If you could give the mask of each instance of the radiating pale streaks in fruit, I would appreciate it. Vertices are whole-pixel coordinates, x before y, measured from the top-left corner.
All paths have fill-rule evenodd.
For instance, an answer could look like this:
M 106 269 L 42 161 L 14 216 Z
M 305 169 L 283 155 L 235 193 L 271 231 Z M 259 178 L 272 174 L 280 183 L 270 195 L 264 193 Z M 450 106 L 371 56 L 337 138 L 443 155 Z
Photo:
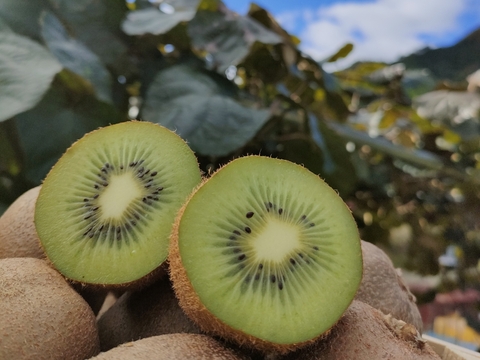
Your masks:
M 282 261 L 288 254 L 301 247 L 300 238 L 301 238 L 298 227 L 289 224 L 272 217 L 266 223 L 265 227 L 259 231 L 258 235 L 253 238 L 251 243 L 255 251 L 255 255 L 258 261 Z
M 120 220 L 122 216 L 132 202 L 133 200 L 143 197 L 143 191 L 136 180 L 133 177 L 132 173 L 129 172 L 118 175 L 112 175 L 110 179 L 108 187 L 105 188 L 98 200 L 101 210 L 103 219 L 115 219 Z

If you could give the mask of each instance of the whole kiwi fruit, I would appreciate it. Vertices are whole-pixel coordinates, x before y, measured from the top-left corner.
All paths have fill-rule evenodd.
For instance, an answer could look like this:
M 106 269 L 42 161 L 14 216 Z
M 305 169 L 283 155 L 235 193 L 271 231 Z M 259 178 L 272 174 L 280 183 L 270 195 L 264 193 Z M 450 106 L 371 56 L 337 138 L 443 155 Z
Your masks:
M 385 314 L 390 314 L 395 318 L 406 322 L 415 326 L 421 333 L 423 327 L 422 318 L 416 303 L 416 298 L 409 290 L 402 277 L 394 267 L 392 262 L 386 253 L 376 245 L 362 240 L 361 245 L 363 257 L 363 278 L 360 287 L 357 292 L 355 299 L 366 303 L 381 311 Z
M 414 326 L 386 315 L 367 304 L 354 300 L 340 320 L 326 337 L 311 345 L 280 358 L 280 360 L 343 360 L 347 359 L 370 360 L 382 359 L 387 360 L 435 360 L 440 358 L 421 336 Z
M 98 129 L 85 135 L 67 150 L 49 172 L 44 180 L 36 204 L 34 220 L 38 235 L 48 259 L 58 271 L 71 281 L 88 285 L 92 287 L 125 289 L 130 288 L 140 288 L 152 282 L 165 273 L 163 265 L 167 257 L 169 237 L 176 213 L 193 189 L 201 180 L 201 173 L 195 155 L 182 138 L 173 132 L 157 124 L 139 121 L 128 121 Z
M 0 218 L 0 259 L 4 258 L 21 257 L 45 258 L 35 227 L 34 220 L 34 213 L 35 205 L 41 186 L 37 186 L 28 190 L 17 198 L 7 209 Z
M 129 291 L 122 295 L 99 319 L 97 323 L 99 332 L 101 350 L 106 351 L 123 343 L 129 342 L 153 336 L 174 333 L 200 333 L 199 329 L 184 313 L 180 307 L 172 289 L 169 279 L 162 279 L 145 288 L 135 292 Z
M 222 343 L 208 336 L 200 334 L 179 333 L 177 334 L 168 334 L 151 337 L 124 344 L 102 353 L 91 359 L 98 360 L 157 360 L 174 359 L 197 360 L 201 359 L 218 360 L 247 360 L 248 358 L 241 353 L 233 349 L 228 348 Z
M 335 324 L 354 298 L 362 277 L 362 257 L 358 230 L 349 209 L 335 191 L 316 175 L 304 168 L 288 161 L 259 156 L 246 156 L 232 161 L 217 171 L 192 194 L 177 216 L 172 235 L 169 259 L 171 277 L 176 295 L 183 310 L 203 331 L 236 343 L 264 351 L 287 352 L 304 345 L 325 334 Z
M 94 314 L 89 306 L 78 293 L 74 291 L 60 274 L 49 266 L 45 260 L 30 258 L 8 258 L 0 260 L 0 359 L 23 359 L 48 360 L 61 359 L 82 360 L 93 356 L 99 353 L 99 339 Z

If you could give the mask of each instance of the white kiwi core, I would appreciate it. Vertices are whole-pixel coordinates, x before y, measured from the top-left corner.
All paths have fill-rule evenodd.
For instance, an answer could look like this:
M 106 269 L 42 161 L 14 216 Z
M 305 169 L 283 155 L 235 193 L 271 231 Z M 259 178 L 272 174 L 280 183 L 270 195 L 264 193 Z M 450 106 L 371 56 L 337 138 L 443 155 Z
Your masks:
M 280 261 L 297 248 L 301 248 L 300 236 L 300 232 L 298 228 L 289 224 L 276 219 L 272 217 L 268 219 L 265 227 L 261 231 L 256 238 L 252 239 L 252 245 L 255 250 L 255 254 L 258 261 Z M 275 238 L 275 242 L 271 241 Z
M 108 186 L 101 195 L 98 200 L 102 211 L 102 219 L 112 219 L 121 220 L 123 215 L 129 206 L 135 199 L 142 198 L 144 192 L 138 182 L 133 177 L 133 173 L 129 172 L 118 175 L 112 175 Z

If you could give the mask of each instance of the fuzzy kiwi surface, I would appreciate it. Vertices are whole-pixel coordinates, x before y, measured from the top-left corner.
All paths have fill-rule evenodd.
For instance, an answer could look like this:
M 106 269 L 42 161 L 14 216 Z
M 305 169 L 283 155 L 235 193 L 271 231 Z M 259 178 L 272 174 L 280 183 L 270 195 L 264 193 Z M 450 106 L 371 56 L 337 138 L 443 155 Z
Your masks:
M 440 358 L 421 336 L 414 326 L 386 315 L 371 306 L 355 299 L 340 320 L 332 329 L 328 336 L 304 348 L 289 354 L 278 360 L 342 360 L 349 359 L 374 360 L 378 359 L 391 360 L 435 360 Z
M 200 333 L 199 328 L 187 317 L 179 306 L 170 283 L 169 279 L 162 279 L 139 291 L 125 293 L 101 316 L 97 323 L 99 332 L 101 351 L 107 351 L 121 344 L 153 336 L 174 333 Z
M 37 186 L 27 191 L 16 199 L 7 209 L 0 218 L 0 258 L 24 257 L 41 258 L 45 258 L 35 227 L 34 220 L 34 214 L 35 204 L 41 187 Z
M 172 235 L 169 259 L 170 273 L 179 303 L 185 312 L 202 330 L 240 344 L 261 350 L 283 353 L 299 347 L 328 332 L 350 304 L 360 283 L 362 275 L 362 257 L 358 230 L 350 211 L 336 192 L 317 176 L 300 166 L 287 161 L 258 156 L 248 156 L 234 160 L 216 172 L 196 190 L 179 212 Z
M 219 360 L 248 360 L 248 357 L 233 349 L 228 348 L 222 343 L 208 336 L 200 334 L 179 333 L 177 334 L 168 334 L 150 337 L 121 345 L 106 352 L 101 353 L 91 360 L 152 360 L 175 359 L 196 360 L 200 359 Z
M 168 239 L 176 213 L 193 189 L 202 179 L 195 155 L 188 146 L 178 135 L 163 127 L 149 122 L 129 121 L 105 127 L 87 134 L 71 146 L 53 167 L 44 180 L 36 205 L 35 214 L 35 226 L 46 255 L 56 269 L 69 279 L 77 282 L 105 287 L 146 286 L 160 271 L 168 253 Z
M 368 304 L 381 311 L 386 315 L 390 314 L 395 318 L 406 322 L 415 326 L 421 333 L 423 325 L 422 318 L 416 303 L 416 298 L 409 290 L 402 277 L 394 267 L 392 262 L 388 256 L 383 250 L 371 243 L 362 240 L 361 244 L 363 257 L 363 278 L 355 299 L 359 300 Z
M 99 339 L 94 315 L 91 309 L 79 294 L 73 290 L 61 275 L 49 266 L 45 260 L 30 258 L 9 258 L 0 260 L 0 359 L 24 359 L 49 360 L 62 359 L 81 360 L 94 356 L 99 353 Z

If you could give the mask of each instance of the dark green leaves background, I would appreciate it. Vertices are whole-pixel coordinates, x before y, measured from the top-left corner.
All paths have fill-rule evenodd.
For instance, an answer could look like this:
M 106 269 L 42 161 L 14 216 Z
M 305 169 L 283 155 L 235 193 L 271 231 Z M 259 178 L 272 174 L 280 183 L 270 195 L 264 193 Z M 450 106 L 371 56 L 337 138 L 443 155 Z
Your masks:
M 40 183 L 51 167 L 71 144 L 91 130 L 134 118 L 157 123 L 176 131 L 194 150 L 205 173 L 216 169 L 233 158 L 247 154 L 259 154 L 287 159 L 303 165 L 323 178 L 340 193 L 352 210 L 364 239 L 392 248 L 391 230 L 407 224 L 411 232 L 410 241 L 395 250 L 395 263 L 425 272 L 438 272 L 438 264 L 424 259 L 436 259 L 453 242 L 475 254 L 480 253 L 480 221 L 466 215 L 479 212 L 480 155 L 479 94 L 460 88 L 435 90 L 436 80 L 426 71 L 379 63 L 361 63 L 343 71 L 328 73 L 321 66 L 348 56 L 355 44 L 338 44 L 338 51 L 319 63 L 299 50 L 299 40 L 284 30 L 267 11 L 254 4 L 247 15 L 235 14 L 219 0 L 180 0 L 123 2 L 116 0 L 3 0 L 0 4 L 0 213 L 24 191 Z M 444 234 L 462 234 L 453 240 Z

